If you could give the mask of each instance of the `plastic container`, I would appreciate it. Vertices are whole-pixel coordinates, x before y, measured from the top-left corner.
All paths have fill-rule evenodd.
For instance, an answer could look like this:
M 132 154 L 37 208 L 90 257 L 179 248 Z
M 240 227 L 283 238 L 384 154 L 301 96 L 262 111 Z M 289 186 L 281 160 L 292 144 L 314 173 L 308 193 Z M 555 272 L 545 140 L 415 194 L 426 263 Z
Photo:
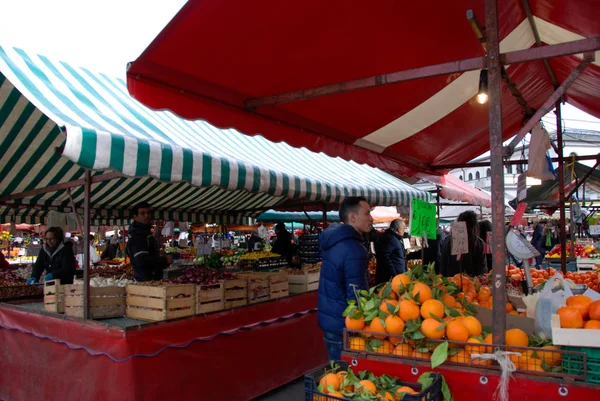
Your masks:
M 587 377 L 585 381 L 591 383 L 600 384 L 600 348 L 563 346 L 562 348 L 569 351 L 582 352 L 587 356 L 584 360 L 583 356 L 575 354 L 563 354 L 562 366 L 565 373 L 572 375 L 583 375 L 587 369 Z
M 353 401 L 347 398 L 340 398 L 326 395 L 318 391 L 318 383 L 320 379 L 324 374 L 326 370 L 330 369 L 330 364 L 326 364 L 308 373 L 304 376 L 305 392 L 305 401 L 312 401 L 316 400 L 323 401 Z M 419 394 L 406 394 L 402 401 L 443 401 L 442 386 L 442 378 L 440 374 L 432 373 L 435 377 L 434 381 L 429 387 L 422 389 L 420 384 L 416 383 L 410 383 L 398 381 L 398 385 L 408 386 L 416 390 L 420 390 Z M 344 361 L 336 361 L 341 370 L 348 370 L 348 363 Z

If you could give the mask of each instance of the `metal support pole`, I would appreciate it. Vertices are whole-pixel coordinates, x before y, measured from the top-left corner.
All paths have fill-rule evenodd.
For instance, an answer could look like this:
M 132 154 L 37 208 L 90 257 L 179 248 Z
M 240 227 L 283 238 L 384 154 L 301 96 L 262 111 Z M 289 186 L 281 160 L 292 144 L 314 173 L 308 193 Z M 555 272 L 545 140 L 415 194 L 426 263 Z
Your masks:
M 440 206 L 441 190 L 440 186 L 437 186 L 436 189 L 437 196 L 436 209 L 437 214 L 436 225 L 436 231 L 439 227 L 441 218 L 440 213 Z
M 570 225 L 569 223 L 570 231 L 570 243 L 572 251 L 571 255 L 569 259 L 570 261 L 574 261 L 576 260 L 575 251 L 574 253 L 575 245 L 575 236 L 576 226 L 574 217 L 573 200 L 571 197 L 570 202 Z
M 556 131 L 557 137 L 558 159 L 559 192 L 560 228 L 560 242 L 562 251 L 561 254 L 561 270 L 563 274 L 566 274 L 566 224 L 565 199 L 564 165 L 563 148 L 561 106 L 560 101 L 556 101 L 555 110 L 557 125 L 557 129 Z
M 327 211 L 326 204 L 323 204 L 323 230 L 327 229 L 326 228 L 327 222 Z
M 84 250 L 84 264 L 83 268 L 84 272 L 83 277 L 84 284 L 83 285 L 83 316 L 84 320 L 89 319 L 89 278 L 90 256 L 90 241 L 89 237 L 90 227 L 90 203 L 91 181 L 90 169 L 86 169 L 84 175 L 84 230 L 83 234 Z
M 506 280 L 505 267 L 506 255 L 504 239 L 504 177 L 503 154 L 502 124 L 501 85 L 501 66 L 500 62 L 497 0 L 485 0 L 485 22 L 487 39 L 489 118 L 489 127 L 491 158 L 492 204 L 492 242 L 493 264 L 492 278 L 493 288 L 493 344 L 505 344 L 506 312 Z

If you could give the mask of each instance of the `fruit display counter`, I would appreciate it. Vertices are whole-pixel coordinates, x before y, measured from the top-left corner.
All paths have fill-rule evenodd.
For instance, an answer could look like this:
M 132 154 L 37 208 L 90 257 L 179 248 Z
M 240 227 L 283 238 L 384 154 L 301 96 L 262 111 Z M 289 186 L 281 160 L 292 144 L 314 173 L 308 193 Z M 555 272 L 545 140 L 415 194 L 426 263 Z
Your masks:
M 25 305 L 0 305 L 0 399 L 22 401 L 36 399 L 85 400 L 163 400 L 167 399 L 250 400 L 290 381 L 326 363 L 327 359 L 321 331 L 317 323 L 317 294 L 312 292 L 227 311 L 158 323 L 146 323 L 124 319 L 99 321 L 87 321 L 54 314 L 50 315 Z

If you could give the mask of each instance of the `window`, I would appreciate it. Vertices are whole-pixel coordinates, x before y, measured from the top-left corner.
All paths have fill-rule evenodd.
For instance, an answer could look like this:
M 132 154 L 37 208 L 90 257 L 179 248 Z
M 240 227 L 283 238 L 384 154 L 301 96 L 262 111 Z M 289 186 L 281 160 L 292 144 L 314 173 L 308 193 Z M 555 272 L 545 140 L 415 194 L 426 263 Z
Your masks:
M 506 168 L 507 174 L 513 174 L 513 169 L 512 165 L 507 165 Z
M 488 168 L 486 174 L 487 177 L 491 177 L 491 170 L 492 169 Z
M 460 174 L 459 179 L 464 181 L 463 178 L 462 174 L 461 176 Z
M 473 180 L 473 177 L 472 173 L 469 173 L 468 180 L 471 181 Z
M 481 178 L 480 175 L 479 171 L 477 171 L 476 174 L 476 179 L 479 180 Z

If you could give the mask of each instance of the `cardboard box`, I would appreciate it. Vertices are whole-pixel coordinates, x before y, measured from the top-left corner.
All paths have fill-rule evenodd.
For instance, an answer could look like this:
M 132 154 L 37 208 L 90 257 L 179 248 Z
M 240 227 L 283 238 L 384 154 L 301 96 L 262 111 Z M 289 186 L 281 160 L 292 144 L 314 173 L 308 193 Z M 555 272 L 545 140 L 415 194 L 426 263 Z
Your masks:
M 535 329 L 535 319 L 524 316 L 522 316 L 507 314 L 506 319 L 506 329 L 518 328 L 522 330 L 529 335 L 533 334 Z M 485 326 L 492 326 L 492 309 L 485 308 L 475 305 L 477 312 L 477 317 L 481 324 Z
M 512 303 L 516 309 L 526 310 L 527 307 L 524 301 L 523 302 L 524 295 L 514 296 L 516 295 L 508 295 L 508 301 Z

